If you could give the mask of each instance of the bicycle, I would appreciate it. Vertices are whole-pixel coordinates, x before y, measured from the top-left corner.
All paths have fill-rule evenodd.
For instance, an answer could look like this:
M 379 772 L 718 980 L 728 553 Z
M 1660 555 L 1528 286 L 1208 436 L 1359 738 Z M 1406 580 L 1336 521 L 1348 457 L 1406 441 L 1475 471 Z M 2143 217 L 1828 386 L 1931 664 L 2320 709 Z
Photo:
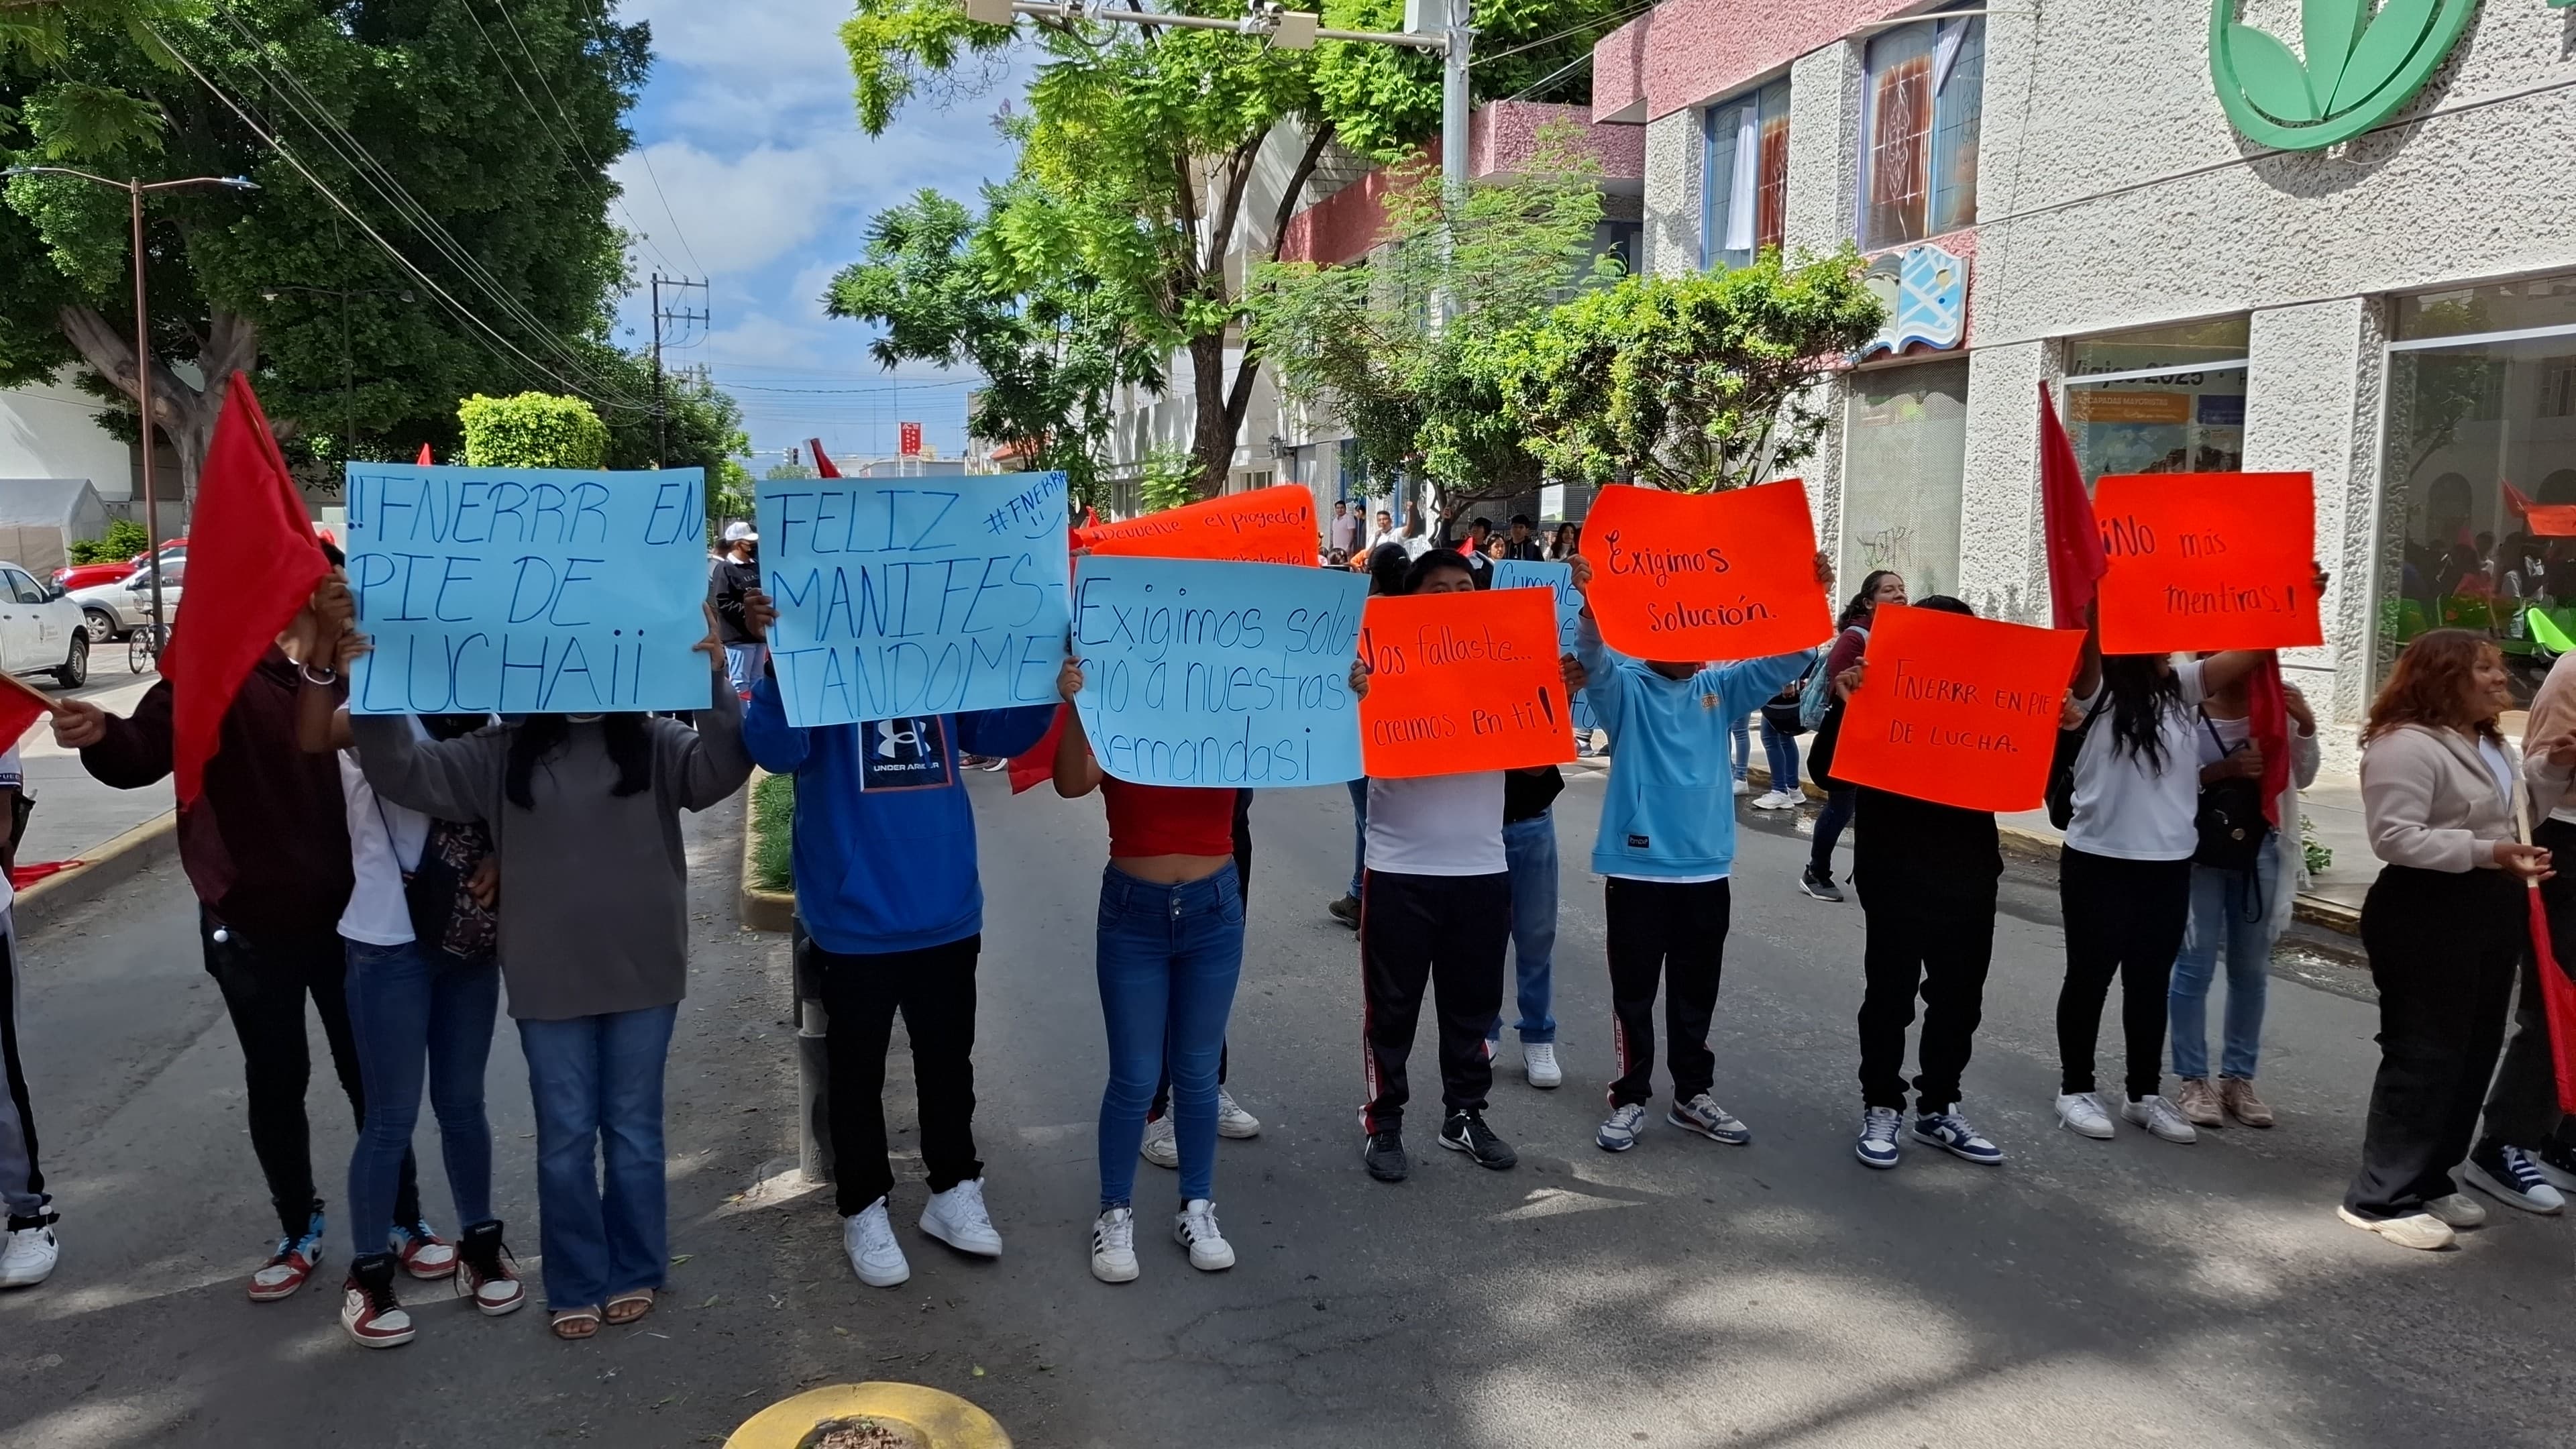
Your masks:
M 139 675 L 157 666 L 157 658 L 167 644 L 167 626 L 148 620 L 129 633 L 127 661 L 130 673 Z

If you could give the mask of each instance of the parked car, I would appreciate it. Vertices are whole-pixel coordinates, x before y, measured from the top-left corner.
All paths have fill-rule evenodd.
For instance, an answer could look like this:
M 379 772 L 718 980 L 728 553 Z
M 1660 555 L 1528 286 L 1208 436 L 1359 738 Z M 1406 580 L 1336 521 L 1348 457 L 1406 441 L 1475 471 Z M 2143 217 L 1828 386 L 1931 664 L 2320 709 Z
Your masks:
M 145 562 L 145 555 L 139 554 L 127 560 L 65 566 L 54 570 L 52 580 L 67 591 L 75 591 L 100 584 L 120 582 L 132 576 Z M 185 559 L 187 547 L 186 537 L 166 540 L 161 547 L 161 556 L 171 560 Z
M 123 639 L 150 616 L 152 570 L 143 569 L 124 581 L 93 586 L 70 592 L 69 597 L 82 616 L 85 631 L 93 646 Z M 185 559 L 172 560 L 163 571 L 162 596 L 165 622 L 176 619 L 185 573 Z
M 40 583 L 24 569 L 12 563 L 0 562 L 0 667 L 15 675 L 50 673 L 64 688 L 77 688 L 87 681 L 91 643 L 82 608 L 59 587 Z

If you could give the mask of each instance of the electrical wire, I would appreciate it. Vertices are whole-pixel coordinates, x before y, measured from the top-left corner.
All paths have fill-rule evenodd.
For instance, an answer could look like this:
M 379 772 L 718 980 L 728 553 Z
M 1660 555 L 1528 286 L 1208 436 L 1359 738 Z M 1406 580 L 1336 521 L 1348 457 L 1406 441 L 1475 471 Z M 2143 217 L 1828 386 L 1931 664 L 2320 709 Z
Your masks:
M 1469 69 L 1527 51 L 1553 44 L 1597 27 L 1615 28 L 1654 9 L 1658 0 L 1648 1 L 1610 16 L 1572 27 L 1553 35 L 1489 54 L 1471 55 Z

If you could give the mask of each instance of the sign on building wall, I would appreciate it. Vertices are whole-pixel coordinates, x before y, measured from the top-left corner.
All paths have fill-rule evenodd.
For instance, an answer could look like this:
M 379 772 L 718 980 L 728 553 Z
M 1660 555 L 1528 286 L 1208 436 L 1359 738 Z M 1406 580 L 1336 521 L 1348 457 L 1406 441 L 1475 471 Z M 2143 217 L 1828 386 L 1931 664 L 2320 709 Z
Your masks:
M 2258 143 L 2289 150 L 2319 149 L 2347 140 L 2381 124 L 2413 98 L 2451 52 L 2476 9 L 2478 0 L 2411 0 L 2374 7 L 2370 0 L 2304 0 L 2298 51 L 2270 32 L 2238 21 L 2239 0 L 2212 0 L 2209 46 L 2211 75 L 2220 103 L 2237 130 Z
M 1865 360 L 1879 352 L 1900 353 L 1914 343 L 1937 349 L 1955 348 L 1963 341 L 1970 267 L 1968 261 L 1936 245 L 1918 244 L 1873 260 L 1863 283 L 1883 303 L 1888 317 L 1880 332 L 1861 348 L 1854 360 Z

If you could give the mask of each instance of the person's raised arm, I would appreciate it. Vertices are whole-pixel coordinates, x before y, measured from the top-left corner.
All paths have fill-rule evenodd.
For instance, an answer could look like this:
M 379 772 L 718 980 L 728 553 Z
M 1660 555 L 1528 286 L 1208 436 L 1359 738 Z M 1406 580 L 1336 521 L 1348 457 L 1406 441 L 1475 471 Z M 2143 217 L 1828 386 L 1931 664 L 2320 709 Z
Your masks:
M 350 630 L 342 632 L 330 647 L 327 661 L 319 658 L 300 666 L 296 729 L 298 747 L 305 753 L 322 754 L 349 747 L 354 743 L 342 682 L 356 659 L 371 651 L 371 642 L 365 634 Z
M 726 673 L 717 615 L 711 604 L 704 607 L 709 632 L 694 647 L 710 657 L 710 704 L 696 713 L 694 729 L 670 720 L 664 735 L 675 743 L 670 767 L 677 803 L 692 811 L 708 809 L 738 791 L 749 777 L 753 762 L 744 745 L 742 704 Z
M 134 789 L 153 785 L 168 776 L 172 769 L 172 687 L 166 674 L 149 689 L 128 717 L 113 716 L 87 700 L 60 699 L 52 719 L 54 739 L 59 746 L 78 750 L 85 769 L 98 781 L 116 789 Z
M 1058 794 L 1065 798 L 1077 798 L 1090 793 L 1101 784 L 1103 774 L 1090 750 L 1078 707 L 1067 709 L 1064 729 L 1059 737 L 1053 764 L 1053 783 Z M 1073 706 L 1084 680 L 1079 661 L 1068 657 L 1059 673 L 1059 694 L 1068 706 Z
M 380 797 L 439 819 L 496 822 L 501 818 L 500 759 L 510 737 L 507 732 L 479 733 L 442 742 L 416 737 L 413 717 L 401 715 L 352 716 L 348 721 L 363 774 Z
M 791 774 L 804 763 L 811 749 L 808 731 L 788 723 L 773 656 L 760 678 L 754 681 L 749 704 L 741 712 L 741 741 L 753 762 L 773 774 Z M 746 627 L 755 639 L 764 641 L 778 611 L 763 591 L 753 587 L 742 594 L 742 610 Z

